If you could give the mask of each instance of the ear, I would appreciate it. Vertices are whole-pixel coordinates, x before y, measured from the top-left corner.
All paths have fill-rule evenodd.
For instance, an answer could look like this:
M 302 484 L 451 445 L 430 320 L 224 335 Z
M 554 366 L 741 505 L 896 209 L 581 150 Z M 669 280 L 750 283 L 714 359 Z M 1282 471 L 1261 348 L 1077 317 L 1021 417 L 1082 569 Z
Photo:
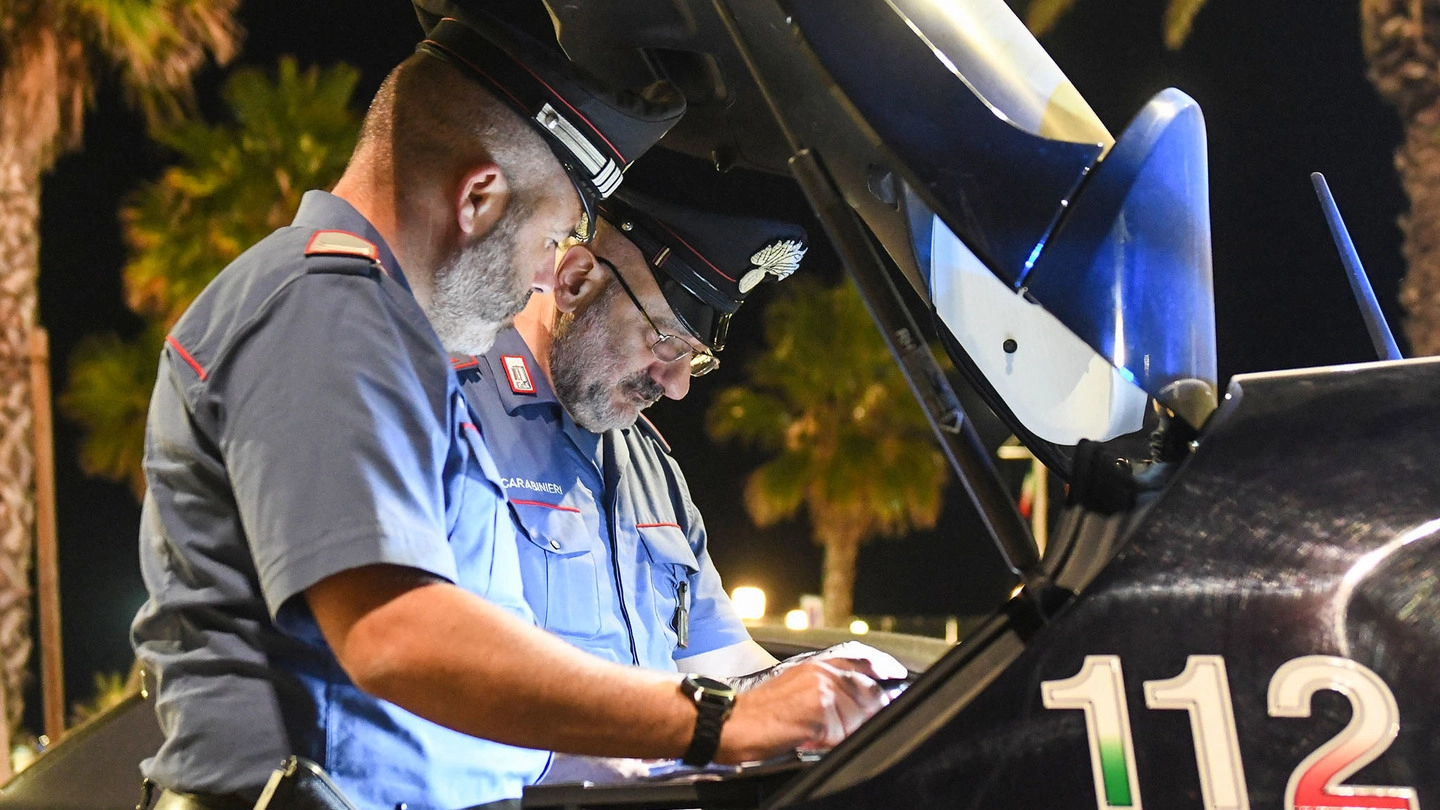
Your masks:
M 602 289 L 604 282 L 603 275 L 608 271 L 596 261 L 594 255 L 585 245 L 575 245 L 566 250 L 557 265 L 554 295 L 556 308 L 561 312 L 574 313 L 584 306 Z
M 462 234 L 471 239 L 487 234 L 503 214 L 508 204 L 511 193 L 507 179 L 498 165 L 488 161 L 475 167 L 464 175 L 457 191 L 456 206 L 457 223 Z

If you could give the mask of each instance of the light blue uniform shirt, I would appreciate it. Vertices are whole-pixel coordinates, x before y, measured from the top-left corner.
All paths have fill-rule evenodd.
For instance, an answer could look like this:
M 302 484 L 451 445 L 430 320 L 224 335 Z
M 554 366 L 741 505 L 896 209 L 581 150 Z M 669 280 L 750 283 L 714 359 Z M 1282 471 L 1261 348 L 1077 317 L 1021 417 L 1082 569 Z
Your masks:
M 379 233 L 345 201 L 323 192 L 309 192 L 292 226 L 280 229 L 238 258 L 196 300 L 168 337 L 149 414 L 145 462 L 148 486 L 142 517 L 140 557 L 150 597 L 131 628 L 137 655 L 156 680 L 155 705 L 167 741 L 142 769 L 160 784 L 182 791 L 257 795 L 272 770 L 293 753 L 319 761 L 362 810 L 459 808 L 517 795 L 544 770 L 549 754 L 482 741 L 439 726 L 357 690 L 333 657 L 303 599 L 305 589 L 333 574 L 377 562 L 405 566 L 440 576 L 532 622 L 521 592 L 514 523 L 493 464 L 440 345 Z M 378 247 L 378 262 L 357 256 L 305 255 L 315 233 L 328 230 L 349 232 Z
M 712 651 L 747 640 L 749 635 L 733 609 L 707 552 L 704 525 L 690 498 L 683 475 L 657 432 L 642 419 L 632 428 L 596 434 L 579 427 L 563 409 L 518 332 L 506 330 L 486 357 L 455 359 L 463 390 L 476 411 L 522 529 L 518 550 L 525 595 L 541 625 L 573 645 L 611 661 L 675 672 L 677 659 Z M 688 645 L 678 646 L 681 623 L 688 624 Z

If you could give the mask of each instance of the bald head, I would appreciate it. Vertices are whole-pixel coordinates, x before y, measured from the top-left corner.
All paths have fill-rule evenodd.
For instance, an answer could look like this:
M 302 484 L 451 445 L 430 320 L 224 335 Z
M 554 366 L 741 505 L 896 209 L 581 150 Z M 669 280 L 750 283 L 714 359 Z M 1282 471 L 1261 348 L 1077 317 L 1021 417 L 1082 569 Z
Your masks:
M 393 70 L 377 92 L 363 125 L 354 160 L 366 162 L 390 175 L 400 199 L 423 192 L 425 186 L 450 183 L 476 165 L 490 162 L 499 166 L 521 207 L 533 207 L 545 194 L 567 193 L 571 187 L 567 176 L 539 134 L 515 112 L 450 63 L 418 52 Z
M 484 352 L 496 331 L 509 323 L 533 289 L 548 289 L 553 277 L 556 246 L 574 229 L 581 212 L 579 194 L 542 136 L 519 115 L 445 60 L 424 53 L 412 56 L 390 73 L 373 100 L 352 159 L 334 193 L 348 201 L 375 226 L 399 259 L 414 294 L 445 346 L 452 351 Z

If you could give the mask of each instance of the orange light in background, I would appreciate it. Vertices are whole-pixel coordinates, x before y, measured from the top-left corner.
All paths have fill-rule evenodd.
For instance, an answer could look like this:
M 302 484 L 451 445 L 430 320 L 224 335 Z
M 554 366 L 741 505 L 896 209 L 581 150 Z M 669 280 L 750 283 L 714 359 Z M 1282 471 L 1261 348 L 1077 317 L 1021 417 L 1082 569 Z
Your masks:
M 740 618 L 744 621 L 757 621 L 765 617 L 766 607 L 766 593 L 758 587 L 742 586 L 734 589 L 731 593 L 731 600 Z
M 807 630 L 810 626 L 809 614 L 804 609 L 793 609 L 785 614 L 784 623 L 786 628 L 792 630 Z

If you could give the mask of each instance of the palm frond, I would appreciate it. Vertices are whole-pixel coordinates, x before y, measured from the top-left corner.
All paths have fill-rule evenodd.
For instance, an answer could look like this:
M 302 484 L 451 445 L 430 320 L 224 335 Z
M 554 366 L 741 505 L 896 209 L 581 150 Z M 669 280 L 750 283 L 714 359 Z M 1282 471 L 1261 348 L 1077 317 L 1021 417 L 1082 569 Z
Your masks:
M 1074 4 L 1076 0 L 1032 0 L 1026 9 L 1024 17 L 1025 24 L 1034 35 L 1038 37 L 1048 33 L 1052 30 L 1059 20 Z
M 3 18 L 10 24 L 0 37 L 0 47 L 3 51 L 3 75 L 0 79 L 0 131 L 4 132 L 8 148 L 23 160 L 33 160 L 36 172 L 49 168 L 58 155 L 81 145 L 85 110 L 92 99 L 94 87 L 88 55 L 82 42 L 67 36 L 53 4 L 39 4 L 25 12 L 15 11 Z
M 783 403 L 773 396 L 747 388 L 733 387 L 721 391 L 706 414 L 706 429 L 711 438 L 718 441 L 736 439 L 767 450 L 774 450 L 782 447 L 792 422 L 790 414 Z
M 114 66 L 130 99 L 152 124 L 172 121 L 193 108 L 193 74 L 212 56 L 217 63 L 226 64 L 239 49 L 242 33 L 235 16 L 240 0 L 72 0 L 77 22 L 84 29 L 83 40 L 97 44 L 100 54 Z
M 764 527 L 793 516 L 804 501 L 808 484 L 813 474 L 812 464 L 813 459 L 803 452 L 783 454 L 753 471 L 747 479 L 744 492 L 744 501 L 748 514 L 757 526 Z
M 236 70 L 222 89 L 235 122 L 213 126 L 193 121 L 155 128 L 155 137 L 178 154 L 179 162 L 129 198 L 121 213 L 132 257 L 124 270 L 128 304 L 138 312 L 170 322 L 177 317 L 216 273 L 248 247 L 291 220 L 305 189 L 331 187 L 343 171 L 358 135 L 359 118 L 348 106 L 359 72 L 347 65 L 302 70 L 289 58 L 281 60 L 275 79 L 256 69 Z
M 69 359 L 69 382 L 58 403 L 63 415 L 82 426 L 83 434 L 79 449 L 80 466 L 86 474 L 126 483 L 138 499 L 143 496 L 145 484 L 142 466 L 146 415 L 156 376 L 157 363 L 165 333 L 164 325 L 156 321 L 135 341 L 126 341 L 114 335 L 89 336 L 81 341 Z
M 87 339 L 71 357 L 70 384 L 60 399 L 65 414 L 83 427 L 79 458 L 86 473 L 128 482 L 138 497 L 144 488 L 141 460 L 146 413 L 164 333 L 208 282 L 240 252 L 292 218 L 305 189 L 331 187 L 341 175 L 358 134 L 359 116 L 347 107 L 359 73 L 348 66 L 300 69 L 293 60 L 282 60 L 274 79 L 254 68 L 235 72 L 223 88 L 235 122 L 212 126 L 196 120 L 155 125 L 152 133 L 178 156 L 180 162 L 130 196 L 121 212 L 131 256 L 124 270 L 128 305 L 150 321 L 144 336 L 130 343 L 111 335 Z
M 749 386 L 724 391 L 709 411 L 710 434 L 717 440 L 737 439 L 759 444 L 778 455 L 747 479 L 746 502 L 753 519 L 776 520 L 798 508 L 801 490 L 813 522 L 818 510 L 843 511 L 863 529 L 862 539 L 878 531 L 889 534 L 935 523 L 945 469 L 932 463 L 939 457 L 927 422 L 856 291 L 850 285 L 828 288 L 808 280 L 794 285 L 767 306 L 765 321 L 768 351 L 746 366 Z M 924 494 L 911 487 L 929 488 Z
M 1206 0 L 1170 0 L 1164 14 L 1163 23 L 1164 43 L 1169 50 L 1179 50 L 1187 40 L 1193 26 L 1194 19 L 1204 5 Z

